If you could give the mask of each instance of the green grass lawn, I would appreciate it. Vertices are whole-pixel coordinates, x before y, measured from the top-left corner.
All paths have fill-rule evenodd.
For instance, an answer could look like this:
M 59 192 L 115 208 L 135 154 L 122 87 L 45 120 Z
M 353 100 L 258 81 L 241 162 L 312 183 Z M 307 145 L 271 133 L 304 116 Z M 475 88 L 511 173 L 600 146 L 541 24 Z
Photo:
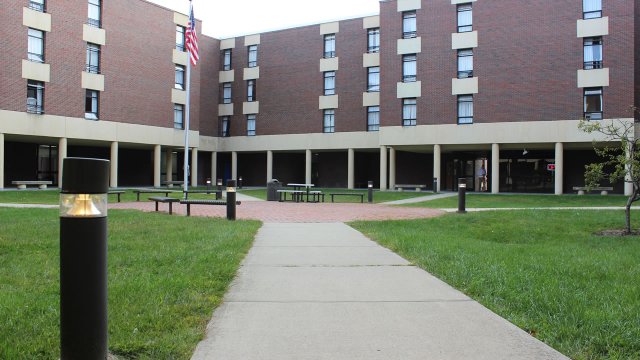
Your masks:
M 58 205 L 59 201 L 59 191 L 54 188 L 49 190 L 15 190 L 0 191 L 0 203 L 42 204 Z M 126 194 L 121 194 L 121 202 L 136 202 L 136 195 L 130 190 L 125 190 Z M 215 199 L 215 193 L 210 194 L 190 194 L 188 199 Z M 171 190 L 176 192 L 168 194 L 171 197 L 183 199 L 183 194 L 180 187 L 175 187 Z M 147 201 L 149 197 L 165 196 L 165 194 L 140 194 L 140 201 Z M 117 195 L 109 195 L 109 203 L 117 203 Z M 196 188 L 199 190 L 207 190 L 204 188 Z
M 580 195 L 518 195 L 466 194 L 466 208 L 521 208 L 544 207 L 580 207 L 603 206 L 626 206 L 627 197 L 620 195 Z M 453 197 L 444 198 L 413 204 L 407 204 L 406 206 L 434 208 L 458 208 L 458 196 Z
M 374 191 L 374 203 L 379 203 L 425 196 L 430 196 L 434 194 L 430 192 L 416 192 L 406 191 L 402 192 L 390 191 Z M 313 191 L 321 191 L 326 194 L 325 199 L 326 202 L 330 202 L 331 200 L 328 194 L 333 193 L 361 193 L 365 196 L 364 200 L 367 201 L 367 190 L 354 190 L 330 188 L 314 188 Z M 261 199 L 266 200 L 267 196 L 266 189 L 244 189 L 239 191 L 240 193 Z M 335 202 L 359 202 L 360 198 L 350 197 L 335 197 Z
M 108 274 L 109 284 L 109 350 L 124 359 L 189 359 L 198 342 L 203 338 L 206 325 L 225 292 L 250 246 L 260 223 L 255 221 L 230 222 L 222 219 L 171 216 L 161 214 L 114 210 L 109 212 Z M 0 209 L 0 359 L 57 359 L 59 355 L 59 219 L 57 210 L 29 209 Z
M 595 231 L 624 227 L 623 211 L 523 210 L 522 211 L 470 213 L 465 215 L 452 214 L 437 218 L 420 220 L 375 222 L 354 222 L 354 227 L 468 295 L 515 324 L 573 359 L 640 359 L 640 237 L 600 237 L 592 235 Z M 633 213 L 638 228 L 639 211 Z

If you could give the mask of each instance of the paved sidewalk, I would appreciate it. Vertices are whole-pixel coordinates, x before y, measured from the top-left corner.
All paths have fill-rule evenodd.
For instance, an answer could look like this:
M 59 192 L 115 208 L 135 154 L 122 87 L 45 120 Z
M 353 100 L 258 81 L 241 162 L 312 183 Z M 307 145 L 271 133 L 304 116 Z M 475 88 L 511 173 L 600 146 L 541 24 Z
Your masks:
M 450 192 L 452 193 L 442 193 L 433 195 L 429 195 L 420 197 L 406 199 L 386 202 L 382 204 L 389 205 L 394 205 L 409 204 L 430 201 L 438 199 L 452 197 L 457 196 L 457 193 Z
M 526 208 L 528 207 L 515 208 L 511 207 L 507 208 L 470 208 L 464 209 L 468 212 L 475 212 L 498 211 L 528 210 L 625 210 L 625 206 L 619 207 L 615 207 L 610 207 L 532 207 Z M 438 209 L 445 212 L 452 213 L 459 211 L 457 208 L 445 208 L 443 209 Z M 640 209 L 640 207 L 633 206 L 631 209 L 636 210 Z
M 207 336 L 198 346 L 192 359 L 259 360 L 316 359 L 347 360 L 465 359 L 568 359 L 562 355 L 431 275 L 410 264 L 403 258 L 371 241 L 355 230 L 342 223 L 302 224 L 267 224 L 260 229 L 255 241 L 222 305 L 217 309 L 208 327 Z
M 59 206 L 57 205 L 34 204 L 24 204 L 6 203 L 2 203 L 1 205 L 0 203 L 0 208 L 35 208 L 52 209 L 59 208 Z

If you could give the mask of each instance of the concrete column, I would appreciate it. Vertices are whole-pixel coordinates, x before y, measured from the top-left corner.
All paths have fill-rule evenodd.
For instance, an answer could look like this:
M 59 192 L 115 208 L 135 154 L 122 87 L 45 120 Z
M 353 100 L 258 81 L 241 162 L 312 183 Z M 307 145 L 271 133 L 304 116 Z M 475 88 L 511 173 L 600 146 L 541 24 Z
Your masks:
M 61 138 L 59 139 L 58 150 L 58 185 L 61 189 L 62 183 L 63 165 L 63 161 L 67 156 L 67 138 Z
M 380 190 L 387 190 L 387 147 L 385 146 L 381 146 L 380 149 Z
M 556 143 L 555 146 L 555 195 L 563 195 L 563 181 L 564 175 L 563 177 L 564 168 L 563 170 L 564 164 L 563 143 Z
M 492 144 L 492 154 L 491 177 L 491 191 L 494 195 L 499 193 L 500 175 L 500 148 L 499 144 Z
M 355 153 L 354 149 L 349 148 L 351 149 L 348 149 L 348 189 L 354 189 L 355 187 L 355 183 L 354 185 L 355 179 Z
M 266 175 L 267 179 L 267 182 L 272 180 L 273 178 L 273 152 L 270 150 L 268 150 L 267 153 L 267 167 L 266 171 L 267 171 Z
M 211 157 L 211 179 L 212 185 L 215 185 L 217 180 L 217 152 L 212 152 Z
M 112 142 L 110 148 L 110 186 L 114 188 L 118 187 L 118 166 L 119 142 Z
M 165 151 L 166 171 L 166 181 L 173 181 L 173 152 L 170 148 Z
M 161 145 L 155 145 L 154 148 L 154 173 L 153 180 L 154 178 L 153 185 L 155 187 L 160 187 L 161 185 Z
M 396 182 L 396 153 L 395 148 L 389 146 L 389 188 L 393 190 L 395 188 Z
M 633 185 L 631 181 L 631 177 L 628 175 L 626 175 L 625 178 L 624 188 L 624 192 L 625 196 L 630 196 L 632 195 L 634 190 Z M 626 156 L 628 160 L 632 155 L 631 152 L 631 148 L 630 145 L 626 152 Z M 629 166 L 626 167 L 627 173 L 629 172 Z
M 0 189 L 4 188 L 4 134 L 0 132 Z
M 439 145 L 434 145 L 433 176 L 433 177 L 438 179 L 436 192 L 440 192 L 441 190 L 441 185 L 442 181 L 441 174 L 441 146 Z
M 309 184 L 311 183 L 312 175 L 312 154 L 311 150 L 307 149 L 305 153 L 305 183 Z
M 232 180 L 236 180 L 237 182 L 237 169 L 238 155 L 236 151 L 232 152 Z
M 195 187 L 198 186 L 198 148 L 192 148 L 192 154 L 191 159 L 192 163 L 191 168 L 191 186 Z

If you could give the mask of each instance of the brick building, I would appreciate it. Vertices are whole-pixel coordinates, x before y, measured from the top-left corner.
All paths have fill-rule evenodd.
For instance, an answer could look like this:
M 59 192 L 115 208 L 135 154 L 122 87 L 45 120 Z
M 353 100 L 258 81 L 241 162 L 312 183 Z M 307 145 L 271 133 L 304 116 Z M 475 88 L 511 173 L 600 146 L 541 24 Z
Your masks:
M 563 193 L 583 184 L 584 165 L 594 160 L 592 137 L 577 130 L 578 119 L 634 121 L 630 106 L 639 104 L 639 74 L 640 9 L 638 1 L 563 0 L 546 4 L 497 0 L 381 0 L 379 15 L 219 40 L 199 34 L 200 61 L 191 73 L 191 183 L 198 184 L 209 178 L 243 178 L 244 184 L 261 186 L 274 177 L 284 182 L 305 182 L 330 187 L 362 187 L 371 179 L 379 188 L 392 188 L 397 184 L 432 184 L 435 177 L 441 190 L 454 190 L 458 178 L 467 178 L 468 187 L 478 191 Z M 111 186 L 161 185 L 163 181 L 182 180 L 184 133 L 184 70 L 188 60 L 183 45 L 187 16 L 142 0 L 79 0 L 60 2 L 41 0 L 4 0 L 0 20 L 2 45 L 0 81 L 0 189 L 17 180 L 59 180 L 61 159 L 68 155 L 111 159 Z M 488 183 L 483 186 L 480 175 L 487 171 Z M 617 183 L 615 192 L 629 191 Z

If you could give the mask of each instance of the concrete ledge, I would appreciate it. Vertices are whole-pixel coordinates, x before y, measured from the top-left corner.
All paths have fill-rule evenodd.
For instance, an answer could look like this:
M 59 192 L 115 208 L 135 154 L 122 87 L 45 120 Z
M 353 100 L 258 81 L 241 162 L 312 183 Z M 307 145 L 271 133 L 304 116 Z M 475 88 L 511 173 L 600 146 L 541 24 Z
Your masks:
M 339 100 L 338 95 L 333 95 L 329 96 L 320 96 L 319 99 L 319 108 L 320 110 L 327 109 L 337 109 L 339 105 Z
M 258 114 L 259 112 L 259 104 L 258 100 L 253 102 L 244 102 L 243 105 L 243 113 L 244 115 L 251 114 Z
M 478 80 L 477 76 L 472 78 L 468 78 L 462 79 L 452 78 L 452 95 L 474 94 L 478 93 Z
M 221 116 L 232 116 L 234 112 L 234 108 L 233 104 L 219 104 L 218 107 L 218 115 Z
M 421 1 L 419 0 L 398 0 L 397 3 L 397 11 L 400 12 L 416 10 L 421 9 Z
M 580 70 L 577 71 L 577 84 L 578 88 L 599 87 L 604 87 L 609 86 L 609 68 L 604 68 L 602 69 Z
M 458 49 L 473 48 L 478 47 L 478 34 L 476 30 L 471 32 L 459 33 L 452 33 L 452 49 L 454 50 Z
M 219 74 L 219 83 L 224 83 L 233 82 L 235 79 L 234 70 L 230 70 L 226 71 L 220 71 Z
M 91 26 L 87 25 L 88 24 L 83 24 L 83 40 L 87 42 L 96 44 L 101 45 L 105 45 L 106 41 L 106 32 L 104 29 Z
M 337 33 L 339 32 L 339 22 L 332 22 L 328 23 L 320 24 L 320 35 L 323 35 Z
M 363 107 L 374 106 L 379 106 L 380 104 L 380 93 L 378 92 L 364 92 L 363 95 Z
M 397 83 L 397 99 L 406 98 L 416 98 L 421 97 L 421 81 L 417 81 L 415 82 L 411 82 L 405 83 L 401 82 Z
M 337 71 L 339 68 L 339 59 L 340 58 L 337 57 L 333 58 L 326 58 L 320 59 L 320 72 L 333 71 Z
M 220 45 L 220 50 L 232 49 L 235 48 L 236 44 L 235 38 L 231 38 L 229 39 L 221 40 Z
M 181 13 L 175 12 L 174 13 L 174 20 L 173 20 L 176 25 L 180 25 L 181 26 L 186 27 L 188 26 L 189 18 L 187 15 Z
M 259 79 L 260 77 L 260 67 L 255 67 L 251 68 L 244 68 L 243 75 L 243 80 L 250 80 Z
M 81 86 L 83 89 L 87 89 L 100 91 L 104 91 L 104 75 L 100 74 L 87 73 L 83 71 L 82 73 Z
M 244 45 L 247 46 L 256 45 L 260 45 L 261 39 L 261 38 L 260 34 L 257 34 L 253 35 L 248 35 L 244 37 Z
M 603 18 L 589 19 L 585 20 L 581 19 L 577 20 L 577 37 L 580 38 L 587 37 L 604 36 L 609 34 L 609 24 L 608 17 L 601 17 Z
M 380 27 L 380 16 L 369 16 L 371 17 L 367 17 L 363 18 L 363 29 L 378 28 Z
M 181 90 L 177 89 L 171 89 L 171 99 L 172 103 L 179 104 L 186 104 L 186 91 Z
M 408 54 L 421 53 L 421 37 L 418 37 L 410 39 L 397 39 L 397 54 L 400 55 Z
M 364 54 L 363 55 L 363 67 L 367 68 L 368 67 L 375 67 L 380 66 L 380 54 L 378 53 L 366 53 Z
M 22 60 L 22 78 L 26 79 L 46 82 L 50 82 L 50 65 L 48 64 L 35 62 L 27 60 Z
M 185 66 L 187 66 L 188 59 L 188 55 L 187 52 L 179 51 L 178 50 L 174 48 L 173 50 L 173 54 L 172 59 L 173 63 Z
M 51 32 L 51 14 L 37 11 L 24 7 L 23 10 L 23 25 L 27 27 L 47 32 Z

